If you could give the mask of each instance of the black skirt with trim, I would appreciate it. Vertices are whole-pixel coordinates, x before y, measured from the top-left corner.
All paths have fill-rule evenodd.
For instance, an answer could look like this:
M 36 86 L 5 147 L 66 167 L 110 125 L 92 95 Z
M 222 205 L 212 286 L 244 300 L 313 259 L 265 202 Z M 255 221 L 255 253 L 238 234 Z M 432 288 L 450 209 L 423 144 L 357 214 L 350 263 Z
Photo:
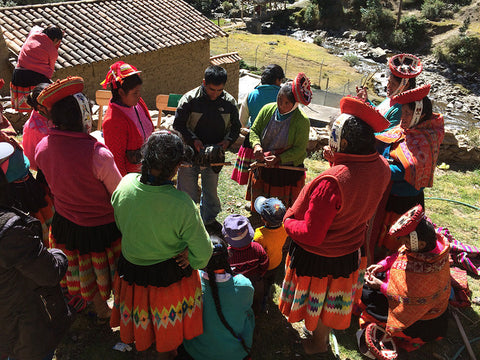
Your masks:
M 360 262 L 358 250 L 346 255 L 337 257 L 326 257 L 309 252 L 305 250 L 293 241 L 292 242 L 289 250 L 289 254 L 291 258 L 290 263 L 290 268 L 295 269 L 297 276 L 305 276 L 321 278 L 331 275 L 334 279 L 342 277 L 347 278 L 355 271 L 358 270 Z
M 254 170 L 254 175 L 256 179 L 260 178 L 263 182 L 272 186 L 278 187 L 291 186 L 296 186 L 298 182 L 305 176 L 305 172 L 303 171 L 290 170 L 286 169 L 272 168 L 260 167 Z M 303 167 L 304 165 L 300 163 L 299 167 Z
M 146 266 L 140 265 L 136 265 L 130 262 L 121 254 L 119 258 L 117 269 L 120 277 L 131 285 L 133 284 L 143 286 L 167 287 L 179 281 L 184 277 L 188 277 L 192 275 L 193 269 L 189 266 L 183 270 L 173 258 L 151 265 Z
M 78 250 L 81 255 L 93 252 L 102 252 L 111 247 L 111 244 L 121 237 L 121 233 L 114 222 L 102 225 L 89 227 L 78 225 L 64 217 L 57 212 L 55 212 L 52 222 L 51 231 L 56 243 L 65 245 L 66 249 L 71 251 Z

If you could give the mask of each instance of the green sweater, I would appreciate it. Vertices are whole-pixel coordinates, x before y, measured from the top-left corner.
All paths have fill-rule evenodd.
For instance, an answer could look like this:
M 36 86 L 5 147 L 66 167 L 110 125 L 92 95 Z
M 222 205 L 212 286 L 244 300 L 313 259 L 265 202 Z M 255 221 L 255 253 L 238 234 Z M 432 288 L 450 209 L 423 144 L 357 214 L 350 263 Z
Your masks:
M 292 162 L 295 166 L 301 165 L 306 157 L 306 150 L 309 138 L 310 122 L 308 118 L 303 111 L 298 108 L 293 112 L 290 125 L 287 144 L 290 148 L 279 155 L 280 159 L 283 164 Z M 277 103 L 271 103 L 264 106 L 259 113 L 251 128 L 250 135 L 249 135 L 252 148 L 256 145 L 261 143 L 261 136 L 277 108 Z
M 130 173 L 123 178 L 114 192 L 111 200 L 115 213 L 116 223 L 122 234 L 122 254 L 130 262 L 136 265 L 147 266 L 167 260 L 177 255 L 188 247 L 190 264 L 192 268 L 199 269 L 206 266 L 212 254 L 212 246 L 208 235 L 203 225 L 199 212 L 191 198 L 185 193 L 176 189 L 173 185 L 152 186 L 139 182 L 140 174 Z

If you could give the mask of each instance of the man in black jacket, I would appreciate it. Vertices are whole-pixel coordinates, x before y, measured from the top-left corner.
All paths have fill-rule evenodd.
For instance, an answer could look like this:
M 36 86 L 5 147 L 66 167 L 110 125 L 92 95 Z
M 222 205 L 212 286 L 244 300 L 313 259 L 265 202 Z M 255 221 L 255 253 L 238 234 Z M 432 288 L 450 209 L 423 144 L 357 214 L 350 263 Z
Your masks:
M 175 116 L 173 127 L 181 133 L 186 143 L 193 147 L 198 154 L 209 145 L 218 145 L 225 150 L 237 140 L 241 128 L 236 100 L 228 93 L 224 89 L 227 78 L 226 70 L 218 66 L 211 66 L 206 69 L 202 85 L 186 93 L 180 100 Z M 197 202 L 200 200 L 200 212 L 206 228 L 209 233 L 215 233 L 221 231 L 221 224 L 215 220 L 221 209 L 220 201 L 217 194 L 218 174 L 215 168 L 195 165 L 189 168 L 185 167 L 179 168 L 177 184 L 178 189 L 188 193 L 193 200 Z M 202 175 L 201 196 L 199 200 L 198 183 L 198 174 Z

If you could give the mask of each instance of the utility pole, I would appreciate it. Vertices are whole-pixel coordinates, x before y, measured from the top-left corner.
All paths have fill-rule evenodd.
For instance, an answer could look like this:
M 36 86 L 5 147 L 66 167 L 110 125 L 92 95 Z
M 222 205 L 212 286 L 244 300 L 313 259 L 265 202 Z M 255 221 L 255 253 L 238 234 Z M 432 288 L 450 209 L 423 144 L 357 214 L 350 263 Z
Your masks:
M 399 4 L 397 16 L 397 20 L 395 25 L 395 29 L 397 29 L 400 23 L 402 8 L 403 0 L 399 0 Z

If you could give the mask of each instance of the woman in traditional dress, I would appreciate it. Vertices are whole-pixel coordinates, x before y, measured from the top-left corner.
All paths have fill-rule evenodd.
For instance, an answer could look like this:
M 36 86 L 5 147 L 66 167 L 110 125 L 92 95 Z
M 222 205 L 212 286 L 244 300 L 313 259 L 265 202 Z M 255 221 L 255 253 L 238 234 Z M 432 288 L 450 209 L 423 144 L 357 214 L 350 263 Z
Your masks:
M 398 54 L 389 59 L 388 65 L 388 80 L 386 88 L 387 96 L 385 100 L 376 107 L 379 111 L 390 123 L 389 127 L 385 130 L 388 130 L 396 126 L 400 123 L 402 112 L 402 105 L 392 101 L 393 97 L 416 87 L 416 77 L 421 73 L 423 66 L 419 58 L 411 54 Z M 357 96 L 373 105 L 368 99 L 368 94 L 366 86 L 361 88 L 357 88 Z
M 253 150 L 250 145 L 249 136 L 249 130 L 262 107 L 265 105 L 276 101 L 280 86 L 285 76 L 283 70 L 279 65 L 271 64 L 266 67 L 261 76 L 261 84 L 246 96 L 244 101 L 241 106 L 239 114 L 242 125 L 245 138 L 243 145 L 239 149 L 233 172 L 230 178 L 242 186 L 248 183 L 248 175 L 250 164 L 254 161 Z
M 417 349 L 426 342 L 435 340 L 445 336 L 448 328 L 448 307 L 450 292 L 449 242 L 445 237 L 435 230 L 434 226 L 424 216 L 422 205 L 417 205 L 400 217 L 390 230 L 390 235 L 396 238 L 401 247 L 398 251 L 379 262 L 368 267 L 365 280 L 366 284 L 363 289 L 362 302 L 364 310 L 361 315 L 360 324 L 362 329 L 366 328 L 369 323 L 377 324 L 387 331 L 398 347 L 411 351 Z
M 152 133 L 154 128 L 147 106 L 141 97 L 142 80 L 139 75 L 140 72 L 133 66 L 122 61 L 118 61 L 112 65 L 104 81 L 100 84 L 105 88 L 110 87 L 112 94 L 112 98 L 109 103 L 104 119 L 103 126 L 103 132 L 105 143 L 113 154 L 118 168 L 122 176 L 132 172 L 140 172 L 141 164 L 141 147 L 147 140 Z
M 373 214 L 388 184 L 390 177 L 388 164 L 375 150 L 374 131 L 380 131 L 388 126 L 388 122 L 373 108 L 359 99 L 347 97 L 342 99 L 340 103 L 341 114 L 334 122 L 330 137 L 329 146 L 326 151 L 333 166 L 304 187 L 294 204 L 286 213 L 284 220 L 285 230 L 292 240 L 286 262 L 286 271 L 278 307 L 291 323 L 305 320 L 306 329 L 314 332 L 312 338 L 304 341 L 303 345 L 307 354 L 320 353 L 328 351 L 328 337 L 331 329 L 343 330 L 350 326 L 352 307 L 357 288 L 360 268 L 360 248 L 364 242 L 367 222 Z
M 389 250 L 395 250 L 399 247 L 395 239 L 388 235 L 388 229 L 401 215 L 416 204 L 424 205 L 424 195 L 423 188 L 433 186 L 433 178 L 441 144 L 444 136 L 444 120 L 441 114 L 432 113 L 432 103 L 427 96 L 430 90 L 430 84 L 402 93 L 392 98 L 392 102 L 402 104 L 402 117 L 401 122 L 397 127 L 375 136 L 380 142 L 377 147 L 384 157 L 389 160 L 391 172 L 392 185 L 386 203 L 386 214 L 382 216 L 383 222 L 378 239 L 377 244 L 385 247 Z M 382 208 L 376 213 L 381 215 Z
M 12 108 L 18 111 L 28 112 L 32 110 L 31 106 L 27 102 L 27 98 L 31 90 L 37 85 L 41 83 L 51 83 L 51 79 L 55 68 L 55 64 L 58 57 L 58 49 L 63 38 L 63 32 L 59 27 L 53 26 L 49 26 L 44 29 L 38 26 L 34 26 L 31 30 L 20 51 L 16 67 L 13 72 L 12 79 L 10 86 Z
M 187 194 L 175 188 L 172 181 L 181 163 L 189 157 L 188 151 L 178 133 L 173 131 L 160 131 L 152 134 L 144 148 L 141 174 L 129 174 L 123 178 L 112 197 L 112 203 L 115 210 L 115 219 L 122 233 L 122 254 L 119 261 L 114 290 L 114 306 L 111 322 L 112 327 L 120 326 L 120 337 L 124 343 L 134 343 L 138 351 L 145 351 L 154 344 L 161 359 L 169 359 L 173 357 L 178 346 L 186 339 L 192 339 L 202 333 L 202 293 L 199 275 L 197 270 L 206 266 L 212 253 L 212 245 L 195 204 Z
M 41 92 L 37 99 L 38 103 L 47 108 L 55 128 L 36 146 L 35 159 L 39 169 L 43 172 L 54 198 L 55 212 L 51 228 L 50 247 L 60 249 L 67 255 L 68 263 L 65 286 L 72 297 L 79 294 L 86 301 L 93 301 L 98 318 L 109 318 L 111 311 L 106 302 L 110 295 L 118 257 L 120 253 L 121 235 L 115 223 L 113 209 L 110 203 L 110 197 L 122 177 L 115 164 L 112 153 L 102 144 L 89 135 L 92 125 L 92 117 L 88 100 L 81 92 L 83 88 L 83 79 L 79 77 L 70 77 L 54 83 Z
M 303 111 L 298 107 L 299 103 L 306 105 L 310 103 L 312 95 L 309 79 L 301 72 L 294 81 L 283 85 L 278 94 L 276 103 L 265 105 L 260 111 L 251 128 L 250 135 L 250 143 L 253 149 L 255 158 L 259 165 L 264 165 L 250 172 L 246 198 L 251 201 L 251 211 L 255 211 L 254 206 L 255 199 L 259 196 L 270 197 L 278 197 L 288 208 L 293 204 L 305 182 L 305 173 L 302 169 L 309 137 L 310 121 Z M 283 169 L 278 168 L 279 165 L 296 167 L 300 170 Z

